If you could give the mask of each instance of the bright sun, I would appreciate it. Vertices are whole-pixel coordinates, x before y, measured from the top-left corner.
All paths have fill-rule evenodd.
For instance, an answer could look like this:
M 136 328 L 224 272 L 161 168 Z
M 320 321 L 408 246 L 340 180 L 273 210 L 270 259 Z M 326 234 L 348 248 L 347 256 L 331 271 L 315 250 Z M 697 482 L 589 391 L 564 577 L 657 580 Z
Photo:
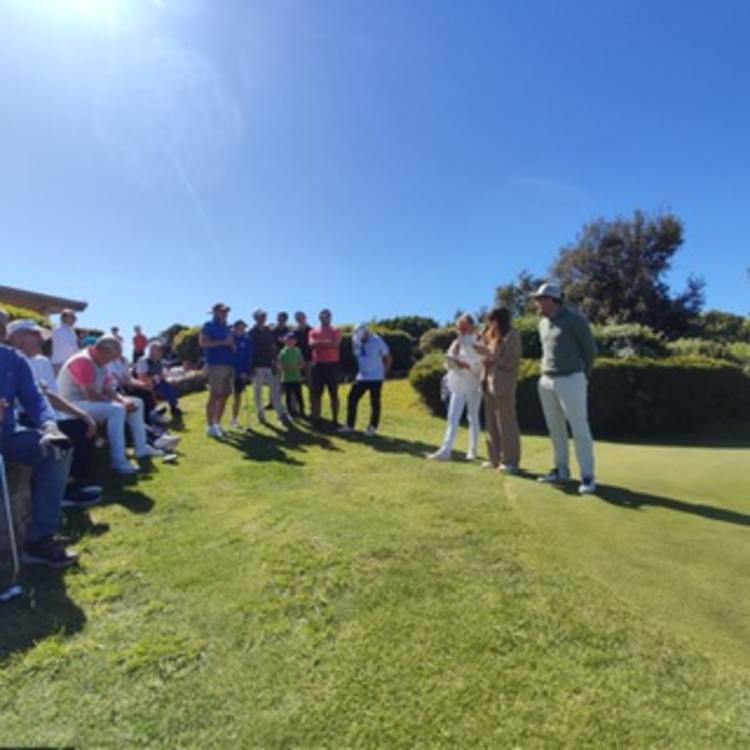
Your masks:
M 87 24 L 101 31 L 116 32 L 126 30 L 142 13 L 154 4 L 154 0 L 37 0 L 39 4 L 37 8 L 43 7 L 48 15 L 55 16 L 60 20 L 64 20 Z

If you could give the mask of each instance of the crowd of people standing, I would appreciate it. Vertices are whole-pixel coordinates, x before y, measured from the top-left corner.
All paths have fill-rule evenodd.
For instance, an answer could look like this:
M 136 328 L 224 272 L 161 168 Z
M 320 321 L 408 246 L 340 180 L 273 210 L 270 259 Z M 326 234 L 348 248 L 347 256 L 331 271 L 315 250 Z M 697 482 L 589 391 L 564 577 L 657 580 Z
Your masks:
M 230 306 L 217 302 L 210 311 L 211 318 L 202 326 L 198 343 L 204 353 L 209 393 L 206 408 L 206 435 L 215 438 L 225 437 L 226 431 L 222 423 L 228 400 L 232 398 L 230 429 L 240 428 L 243 393 L 251 384 L 256 421 L 263 426 L 268 423 L 266 413 L 269 409 L 274 411 L 282 425 L 289 427 L 297 420 L 307 419 L 314 428 L 322 426 L 323 398 L 328 395 L 333 428 L 343 432 L 354 430 L 359 402 L 366 391 L 370 393 L 371 415 L 366 434 L 374 434 L 380 422 L 382 385 L 392 361 L 387 343 L 366 325 L 358 326 L 354 336 L 354 354 L 358 364 L 357 378 L 348 398 L 346 423 L 341 424 L 339 395 L 342 331 L 334 325 L 332 312 L 326 308 L 319 313 L 319 326 L 311 326 L 304 311 L 294 313 L 295 327 L 289 328 L 287 313 L 278 313 L 275 326 L 268 325 L 268 313 L 260 308 L 253 312 L 254 325 L 250 329 L 242 318 L 229 323 Z M 309 391 L 309 411 L 304 391 Z
M 138 325 L 134 331 L 131 363 L 123 355 L 124 343 L 117 328 L 81 344 L 75 332 L 75 314 L 67 309 L 51 333 L 32 320 L 14 320 L 0 310 L 0 454 L 4 460 L 32 467 L 32 512 L 20 558 L 25 563 L 67 568 L 77 557 L 55 539 L 63 507 L 87 507 L 101 501 L 102 488 L 90 480 L 91 450 L 101 427 L 107 434 L 111 471 L 124 476 L 139 473 L 142 460 L 172 459 L 180 437 L 168 433 L 166 426 L 184 416 L 175 390 L 164 367 L 162 341 L 149 341 Z M 310 325 L 304 312 L 296 312 L 290 328 L 287 313 L 278 313 L 275 325 L 269 325 L 266 310 L 255 309 L 251 328 L 240 318 L 229 324 L 230 306 L 217 302 L 198 335 L 207 374 L 206 433 L 217 440 L 225 437 L 224 414 L 231 397 L 230 429 L 240 429 L 243 398 L 251 385 L 256 422 L 265 426 L 269 408 L 286 428 L 305 418 L 314 429 L 322 426 L 323 398 L 328 396 L 332 427 L 343 433 L 355 431 L 360 400 L 369 393 L 370 413 L 365 435 L 373 436 L 380 426 L 383 384 L 393 361 L 385 340 L 366 325 L 356 327 L 351 341 L 358 372 L 348 394 L 345 422 L 341 422 L 339 392 L 342 333 L 328 308 L 320 310 L 317 327 Z M 498 307 L 487 315 L 482 330 L 470 314 L 456 319 L 456 337 L 446 353 L 447 426 L 441 446 L 427 458 L 449 461 L 464 412 L 469 426 L 467 461 L 479 457 L 480 411 L 484 406 L 487 460 L 481 466 L 511 475 L 521 472 L 521 439 L 516 410 L 516 393 L 522 346 L 507 309 Z M 555 456 L 553 468 L 537 480 L 560 485 L 571 479 L 568 430 L 572 435 L 580 476 L 580 494 L 596 493 L 594 450 L 587 410 L 587 391 L 597 349 L 587 319 L 565 304 L 560 287 L 546 282 L 532 296 L 537 304 L 542 355 L 538 394 Z M 51 338 L 51 358 L 41 353 L 45 338 Z M 135 462 L 128 456 L 128 439 L 133 447 Z

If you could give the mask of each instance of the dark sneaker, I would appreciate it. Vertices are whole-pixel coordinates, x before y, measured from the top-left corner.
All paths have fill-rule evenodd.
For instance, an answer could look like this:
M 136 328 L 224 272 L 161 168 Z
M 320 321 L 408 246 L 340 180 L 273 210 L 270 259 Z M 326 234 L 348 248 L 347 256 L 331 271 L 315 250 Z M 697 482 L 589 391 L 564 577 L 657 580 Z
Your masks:
M 536 480 L 543 483 L 556 484 L 561 484 L 570 480 L 569 472 L 558 468 L 554 468 L 545 475 L 541 475 Z
M 91 485 L 87 486 L 81 486 L 68 489 L 62 501 L 62 508 L 86 508 L 98 504 L 102 499 L 102 488 L 97 485 Z
M 77 555 L 69 552 L 61 545 L 50 536 L 34 541 L 26 543 L 20 556 L 21 562 L 25 564 L 36 564 L 59 569 L 68 567 L 77 562 Z

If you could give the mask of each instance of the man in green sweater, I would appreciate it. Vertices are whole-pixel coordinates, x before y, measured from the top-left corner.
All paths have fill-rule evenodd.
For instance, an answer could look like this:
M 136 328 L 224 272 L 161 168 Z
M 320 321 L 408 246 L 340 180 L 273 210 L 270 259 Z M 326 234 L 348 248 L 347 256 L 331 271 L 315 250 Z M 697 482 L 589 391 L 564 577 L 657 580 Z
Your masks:
M 538 393 L 553 447 L 555 466 L 549 473 L 538 478 L 542 482 L 559 484 L 570 480 L 568 433 L 568 423 L 572 434 L 581 475 L 580 494 L 592 494 L 596 492 L 593 441 L 588 419 L 587 399 L 588 381 L 592 371 L 596 354 L 595 340 L 589 323 L 580 313 L 564 305 L 560 287 L 552 283 L 543 283 L 533 295 L 540 315 L 539 331 L 542 347 L 541 375 L 538 386 Z

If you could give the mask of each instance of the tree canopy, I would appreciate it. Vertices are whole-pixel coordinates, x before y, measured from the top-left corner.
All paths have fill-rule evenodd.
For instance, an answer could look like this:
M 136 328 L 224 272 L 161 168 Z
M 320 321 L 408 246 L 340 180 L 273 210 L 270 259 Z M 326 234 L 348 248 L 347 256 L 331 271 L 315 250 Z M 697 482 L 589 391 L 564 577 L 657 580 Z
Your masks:
M 576 242 L 561 249 L 546 280 L 555 281 L 561 285 L 568 301 L 580 308 L 593 323 L 604 325 L 626 323 L 644 325 L 671 338 L 676 338 L 689 332 L 691 324 L 700 314 L 704 301 L 705 281 L 690 275 L 685 291 L 673 296 L 664 277 L 672 268 L 672 260 L 683 243 L 683 224 L 671 212 L 650 216 L 637 210 L 632 218 L 600 219 L 585 225 Z M 509 308 L 517 318 L 529 312 L 530 294 L 544 281 L 523 270 L 516 281 L 496 288 L 495 304 Z

